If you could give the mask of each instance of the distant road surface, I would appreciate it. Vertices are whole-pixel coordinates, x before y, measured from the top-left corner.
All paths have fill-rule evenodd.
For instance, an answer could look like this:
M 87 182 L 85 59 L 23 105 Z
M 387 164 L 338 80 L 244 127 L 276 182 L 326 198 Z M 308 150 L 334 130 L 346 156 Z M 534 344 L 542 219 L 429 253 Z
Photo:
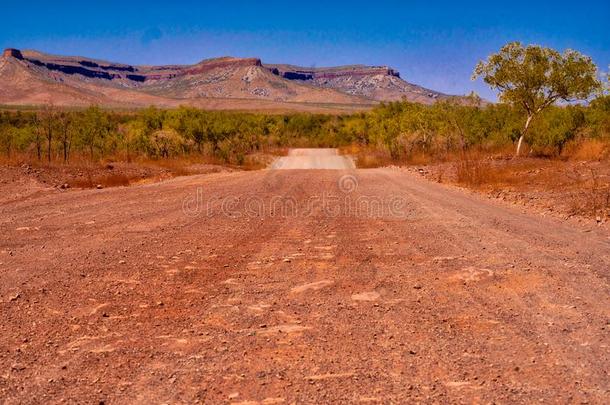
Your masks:
M 272 164 L 271 168 L 275 170 L 304 169 L 321 169 L 344 170 L 355 169 L 354 162 L 348 157 L 339 155 L 337 149 L 290 149 L 288 156 L 282 157 L 278 159 Z

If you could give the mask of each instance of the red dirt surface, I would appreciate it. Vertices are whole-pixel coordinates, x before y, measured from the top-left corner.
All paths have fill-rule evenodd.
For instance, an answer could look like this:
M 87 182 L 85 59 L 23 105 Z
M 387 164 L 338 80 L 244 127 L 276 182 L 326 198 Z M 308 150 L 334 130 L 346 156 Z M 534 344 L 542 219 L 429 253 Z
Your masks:
M 300 170 L 224 173 L 176 178 L 165 182 L 125 188 L 38 193 L 0 204 L 0 313 L 0 397 L 4 403 L 299 403 L 516 402 L 609 403 L 610 397 L 608 379 L 610 314 L 609 290 L 610 236 L 603 228 L 574 226 L 555 220 L 521 212 L 493 201 L 430 182 L 402 170 L 377 169 L 349 171 Z M 345 202 L 369 201 L 352 210 Z M 393 210 L 376 209 L 374 203 Z

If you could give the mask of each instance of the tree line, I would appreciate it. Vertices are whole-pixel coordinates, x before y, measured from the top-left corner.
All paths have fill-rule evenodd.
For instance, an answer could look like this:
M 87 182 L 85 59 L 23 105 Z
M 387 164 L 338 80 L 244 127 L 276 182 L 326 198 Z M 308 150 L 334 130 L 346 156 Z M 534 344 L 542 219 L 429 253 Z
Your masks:
M 444 100 L 431 106 L 405 102 L 383 104 L 368 112 L 340 116 L 302 113 L 281 115 L 228 112 L 210 112 L 187 107 L 163 111 L 153 107 L 133 113 L 120 113 L 93 107 L 80 111 L 70 111 L 48 108 L 38 112 L 4 111 L 0 113 L 0 149 L 5 156 L 52 162 L 57 161 L 68 163 L 74 155 L 94 160 L 106 158 L 130 160 L 140 157 L 162 159 L 191 155 L 213 156 L 227 163 L 241 164 L 249 153 L 280 147 L 338 147 L 357 144 L 382 151 L 397 161 L 422 153 L 437 156 L 477 148 L 491 151 L 517 144 L 522 135 L 523 115 L 520 110 L 504 103 L 485 106 L 470 106 Z M 550 106 L 528 128 L 527 141 L 531 155 L 559 156 L 569 142 L 592 138 L 610 141 L 610 95 L 594 99 L 588 106 L 571 105 L 562 107 Z

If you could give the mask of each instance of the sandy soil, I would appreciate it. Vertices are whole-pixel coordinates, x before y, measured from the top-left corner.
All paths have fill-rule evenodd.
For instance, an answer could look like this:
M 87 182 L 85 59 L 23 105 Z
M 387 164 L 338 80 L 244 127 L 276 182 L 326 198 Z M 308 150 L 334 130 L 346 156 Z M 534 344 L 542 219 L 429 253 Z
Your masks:
M 201 175 L 134 187 L 34 194 L 0 204 L 0 313 L 0 397 L 4 403 L 279 403 L 532 402 L 609 403 L 610 304 L 609 298 L 610 235 L 601 228 L 569 226 L 554 219 L 528 214 L 478 196 L 430 182 L 415 174 L 397 170 L 373 169 L 369 170 L 272 170 Z

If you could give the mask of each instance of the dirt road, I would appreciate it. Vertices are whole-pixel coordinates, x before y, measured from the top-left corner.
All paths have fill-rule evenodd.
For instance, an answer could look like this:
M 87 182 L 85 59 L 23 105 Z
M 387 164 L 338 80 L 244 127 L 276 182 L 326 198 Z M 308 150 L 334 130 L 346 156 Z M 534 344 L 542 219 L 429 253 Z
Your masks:
M 68 402 L 73 403 L 297 403 L 514 402 L 609 403 L 610 239 L 601 229 L 571 228 L 560 222 L 520 212 L 398 170 L 271 170 L 184 177 L 157 184 L 127 188 L 46 193 L 0 205 L 0 313 L 0 403 Z
M 271 168 L 275 170 L 313 169 L 326 169 L 343 170 L 356 169 L 353 161 L 348 157 L 339 155 L 336 149 L 312 149 L 302 148 L 300 149 L 294 149 L 290 150 L 288 156 L 279 158 L 272 164 Z

